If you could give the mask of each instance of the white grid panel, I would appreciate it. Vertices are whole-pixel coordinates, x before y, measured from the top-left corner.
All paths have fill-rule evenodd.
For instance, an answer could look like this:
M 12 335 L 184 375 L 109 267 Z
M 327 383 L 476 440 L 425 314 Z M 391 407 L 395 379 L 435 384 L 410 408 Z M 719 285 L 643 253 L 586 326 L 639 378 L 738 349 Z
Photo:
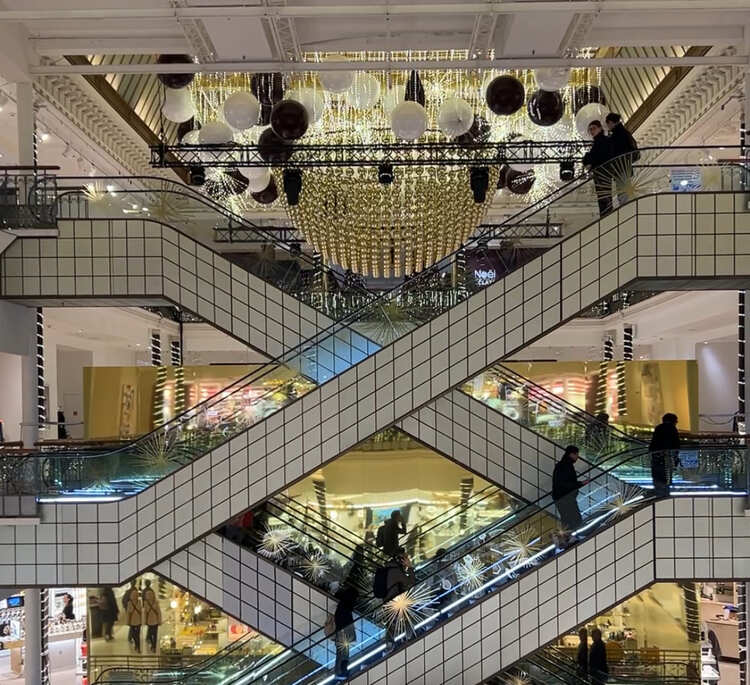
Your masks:
M 335 600 L 259 555 L 215 534 L 211 534 L 204 539 L 179 552 L 153 570 L 279 643 L 288 646 L 318 630 L 325 622 L 327 615 L 335 610 Z
M 554 247 L 530 263 L 376 353 L 243 433 L 136 496 L 114 504 L 41 506 L 42 523 L 30 529 L 8 526 L 0 529 L 0 585 L 117 584 L 145 570 L 382 429 L 399 420 L 564 322 L 611 292 L 642 278 L 669 278 L 673 288 L 692 289 L 698 276 L 708 288 L 744 287 L 750 275 L 750 214 L 744 213 L 744 195 L 663 196 L 658 199 L 650 196 L 633 202 Z
M 656 570 L 655 550 L 667 542 L 678 546 L 679 538 L 654 532 L 662 519 L 681 518 L 695 526 L 706 520 L 713 529 L 727 519 L 739 530 L 748 531 L 741 498 L 720 497 L 708 498 L 694 497 L 649 505 L 626 517 L 499 591 L 491 594 L 405 648 L 395 652 L 351 681 L 356 685 L 475 685 L 492 676 L 569 630 L 587 621 L 656 581 L 675 580 L 686 576 L 659 574 Z M 735 557 L 731 575 L 698 577 L 734 580 L 750 580 L 750 558 Z M 707 546 L 701 553 L 714 564 L 726 554 L 721 537 L 709 538 Z M 693 558 L 684 546 L 677 554 L 682 562 Z M 673 514 L 670 505 L 680 509 L 683 515 Z M 690 510 L 702 512 L 693 516 L 686 514 Z
M 0 257 L 0 297 L 52 301 L 59 299 L 88 299 L 98 303 L 111 299 L 141 302 L 150 299 L 167 300 L 201 317 L 219 329 L 274 358 L 332 324 L 329 318 L 239 267 L 188 236 L 162 224 L 143 219 L 82 219 L 59 221 L 59 238 L 25 238 L 14 243 Z

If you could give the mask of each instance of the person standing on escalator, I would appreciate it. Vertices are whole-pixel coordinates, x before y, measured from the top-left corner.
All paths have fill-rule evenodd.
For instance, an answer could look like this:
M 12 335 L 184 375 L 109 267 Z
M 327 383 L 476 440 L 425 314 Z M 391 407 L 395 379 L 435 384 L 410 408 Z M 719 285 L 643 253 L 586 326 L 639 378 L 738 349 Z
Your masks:
M 570 534 L 580 527 L 582 523 L 582 518 L 577 501 L 578 490 L 587 483 L 578 480 L 578 475 L 574 465 L 579 457 L 579 451 L 578 447 L 571 445 L 566 448 L 563 456 L 555 466 L 553 472 L 553 479 L 552 496 L 566 533 Z
M 337 594 L 338 603 L 334 615 L 336 657 L 335 666 L 335 680 L 348 680 L 348 670 L 350 650 L 351 645 L 356 642 L 356 631 L 353 613 L 358 594 L 357 590 L 346 584 Z
M 384 554 L 389 558 L 393 558 L 398 556 L 405 551 L 399 544 L 399 536 L 406 534 L 406 529 L 401 512 L 400 510 L 393 510 L 390 517 L 377 531 L 376 545 L 383 550 Z
M 649 447 L 651 458 L 651 468 L 655 497 L 668 497 L 672 478 L 673 467 L 679 465 L 679 457 L 680 439 L 677 427 L 678 417 L 672 413 L 666 413 L 662 419 L 662 423 L 654 429 Z
M 595 685 L 602 685 L 607 682 L 609 674 L 606 649 L 606 645 L 602 639 L 602 634 L 600 629 L 596 628 L 591 632 L 592 640 L 592 644 L 589 651 L 589 671 L 591 682 Z
M 592 172 L 599 209 L 600 217 L 604 217 L 612 211 L 612 176 L 607 164 L 612 158 L 612 150 L 610 142 L 604 131 L 601 121 L 594 120 L 589 123 L 587 130 L 592 139 L 592 147 L 583 157 L 583 165 L 585 169 Z
M 628 185 L 633 175 L 633 164 L 640 159 L 640 153 L 634 137 L 622 122 L 622 117 L 619 113 L 610 112 L 605 119 L 605 124 L 609 132 L 612 161 L 611 165 L 612 169 L 611 175 L 614 179 L 618 201 L 618 208 L 624 204 L 632 193 L 627 192 Z

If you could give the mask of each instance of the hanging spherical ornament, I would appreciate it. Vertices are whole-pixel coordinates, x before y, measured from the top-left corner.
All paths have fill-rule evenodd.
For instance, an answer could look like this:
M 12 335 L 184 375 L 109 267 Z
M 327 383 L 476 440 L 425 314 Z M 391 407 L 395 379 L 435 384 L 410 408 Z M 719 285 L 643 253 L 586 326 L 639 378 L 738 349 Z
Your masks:
M 346 100 L 349 105 L 356 109 L 368 109 L 374 106 L 377 102 L 380 96 L 380 83 L 377 78 L 365 72 L 357 72 L 351 87 L 348 90 L 346 94 Z
M 258 123 L 260 110 L 260 104 L 257 98 L 251 93 L 243 91 L 239 91 L 230 95 L 225 101 L 223 105 L 223 113 L 225 121 L 234 129 L 240 131 L 247 130 Z
M 251 197 L 257 202 L 263 204 L 271 204 L 278 199 L 278 190 L 274 179 L 272 176 L 267 187 L 260 191 L 251 193 Z
M 262 105 L 272 106 L 283 99 L 284 95 L 283 77 L 281 73 L 260 73 L 252 75 L 251 84 L 251 89 L 252 93 Z
M 319 88 L 314 88 L 302 87 L 287 91 L 287 98 L 301 103 L 307 112 L 309 124 L 313 124 L 319 120 L 323 114 L 326 105 L 324 92 Z
M 239 195 L 248 189 L 249 183 L 248 179 L 241 173 L 239 169 L 230 169 L 225 173 L 223 178 L 227 193 L 230 195 Z
M 272 176 L 271 171 L 269 167 L 254 167 L 250 168 L 244 168 L 243 173 L 248 179 L 248 190 L 252 193 L 260 192 L 267 188 L 271 180 Z
M 192 83 L 195 75 L 192 73 L 160 73 L 156 75 L 160 81 L 169 89 L 179 89 L 184 88 Z M 178 64 L 192 64 L 193 60 L 187 55 L 180 55 L 166 54 L 160 55 L 157 59 L 157 64 L 163 65 Z
M 500 167 L 497 184 L 497 189 L 501 189 L 507 186 L 507 177 L 511 169 L 507 164 L 504 164 Z
M 391 126 L 393 131 L 397 138 L 409 141 L 417 140 L 425 131 L 428 125 L 428 119 L 426 111 L 419 103 L 411 101 L 405 101 L 397 106 L 393 111 L 391 115 Z
M 282 100 L 273 107 L 270 122 L 273 132 L 282 139 L 288 141 L 297 139 L 303 136 L 307 130 L 308 126 L 308 117 L 306 109 L 301 103 L 294 100 Z
M 395 108 L 402 102 L 405 100 L 405 89 L 403 85 L 393 85 L 383 94 L 382 103 L 384 111 L 389 116 Z
M 552 67 L 548 68 L 536 68 L 535 73 L 536 81 L 539 89 L 547 91 L 555 91 L 560 90 L 567 86 L 570 75 L 570 69 L 563 67 Z
M 226 144 L 233 141 L 233 134 L 232 130 L 226 123 L 219 121 L 212 121 L 203 125 L 199 132 L 199 143 L 205 145 L 217 145 Z
M 347 91 L 353 84 L 355 77 L 355 72 L 349 71 L 323 71 L 319 73 L 319 79 L 324 89 L 329 92 L 340 93 Z
M 466 145 L 488 142 L 491 132 L 491 127 L 488 121 L 482 116 L 477 114 L 474 117 L 473 123 L 467 132 L 455 138 L 454 142 Z
M 488 106 L 492 112 L 498 115 L 510 115 L 516 112 L 523 106 L 525 95 L 525 90 L 521 81 L 514 77 L 509 75 L 501 75 L 492 80 L 486 91 L 486 101 Z
M 196 130 L 200 128 L 200 126 L 196 124 L 194 117 L 191 118 L 183 122 L 179 123 L 176 134 L 178 142 L 182 143 L 182 141 L 185 135 L 193 130 Z
M 280 137 L 270 127 L 262 132 L 258 140 L 258 152 L 263 160 L 272 164 L 281 164 L 287 161 L 291 158 L 293 151 L 293 147 Z
M 521 172 L 511 168 L 506 175 L 506 187 L 513 193 L 519 195 L 527 194 L 533 186 L 535 181 L 535 176 L 533 171 L 525 172 Z
M 590 103 L 580 108 L 575 116 L 576 129 L 581 137 L 586 140 L 591 140 L 588 128 L 591 122 L 596 120 L 600 122 L 604 125 L 604 120 L 608 112 L 604 106 L 598 103 Z
M 165 96 L 164 103 L 161 110 L 164 117 L 170 121 L 178 123 L 186 122 L 195 116 L 195 109 L 192 100 L 191 94 L 189 88 L 174 89 L 168 87 L 165 91 Z
M 453 137 L 463 135 L 469 131 L 474 122 L 474 114 L 470 104 L 461 98 L 455 97 L 450 97 L 444 101 L 440 107 L 438 114 L 438 125 L 440 129 L 446 136 Z
M 197 129 L 192 129 L 186 133 L 180 140 L 180 144 L 185 145 L 195 145 L 199 144 L 199 135 L 200 131 Z
M 532 94 L 527 103 L 527 109 L 529 117 L 533 123 L 542 126 L 551 126 L 557 123 L 562 118 L 564 111 L 564 105 L 563 100 L 559 92 L 539 89 Z
M 584 85 L 575 89 L 573 96 L 573 100 L 572 104 L 574 114 L 577 114 L 581 108 L 589 104 L 596 103 L 606 105 L 606 98 L 600 87 L 595 85 Z

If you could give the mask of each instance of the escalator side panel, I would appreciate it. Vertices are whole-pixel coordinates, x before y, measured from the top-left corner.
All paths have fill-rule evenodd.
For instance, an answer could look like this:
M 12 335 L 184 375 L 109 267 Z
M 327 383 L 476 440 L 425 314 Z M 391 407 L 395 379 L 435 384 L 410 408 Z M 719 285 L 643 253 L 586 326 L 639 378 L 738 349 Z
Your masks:
M 643 506 L 497 592 L 485 596 L 469 609 L 450 618 L 437 628 L 392 654 L 352 680 L 355 685 L 384 685 L 407 682 L 411 685 L 475 685 L 492 677 L 566 632 L 586 622 L 655 582 L 708 578 L 744 581 L 750 579 L 750 529 L 745 518 L 743 497 L 705 496 L 667 499 Z M 708 531 L 709 537 L 693 540 L 696 530 Z

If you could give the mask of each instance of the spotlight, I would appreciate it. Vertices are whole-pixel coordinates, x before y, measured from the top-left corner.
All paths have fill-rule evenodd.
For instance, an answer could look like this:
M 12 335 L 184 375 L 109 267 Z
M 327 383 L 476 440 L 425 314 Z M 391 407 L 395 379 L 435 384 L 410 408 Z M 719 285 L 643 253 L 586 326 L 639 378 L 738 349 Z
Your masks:
M 205 167 L 190 167 L 188 170 L 188 184 L 194 186 L 201 186 L 206 182 Z
M 302 188 L 302 172 L 298 169 L 285 169 L 283 173 L 283 185 L 287 200 L 288 206 L 296 206 L 299 202 L 299 198 Z
M 291 242 L 289 248 L 290 246 L 290 254 L 293 256 L 297 256 L 301 255 L 301 244 L 298 242 Z
M 561 181 L 570 181 L 574 179 L 575 165 L 572 160 L 561 161 L 559 168 L 559 177 Z
M 384 163 L 378 166 L 378 182 L 384 185 L 387 185 L 392 183 L 394 179 L 394 172 L 393 165 Z
M 474 202 L 480 204 L 485 201 L 489 183 L 489 167 L 485 166 L 480 167 L 472 167 L 470 170 L 470 185 L 474 198 Z

